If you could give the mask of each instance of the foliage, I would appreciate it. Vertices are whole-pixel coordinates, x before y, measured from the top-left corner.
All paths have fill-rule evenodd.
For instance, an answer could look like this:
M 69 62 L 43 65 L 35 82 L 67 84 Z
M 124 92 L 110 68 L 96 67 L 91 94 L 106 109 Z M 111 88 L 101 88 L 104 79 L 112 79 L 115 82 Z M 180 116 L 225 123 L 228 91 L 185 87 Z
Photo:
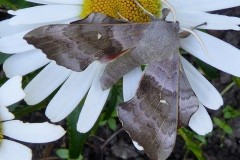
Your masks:
M 29 5 L 31 4 L 24 0 L 1 0 L 0 3 L 0 8 L 3 8 L 9 10 L 14 10 L 23 8 L 31 6 Z
M 187 152 L 189 150 L 195 155 L 198 160 L 205 160 L 205 156 L 204 158 L 201 146 L 204 144 L 206 144 L 206 140 L 204 136 L 197 135 L 197 134 L 185 128 L 182 128 L 178 130 L 178 134 L 184 139 L 186 148 L 187 148 Z

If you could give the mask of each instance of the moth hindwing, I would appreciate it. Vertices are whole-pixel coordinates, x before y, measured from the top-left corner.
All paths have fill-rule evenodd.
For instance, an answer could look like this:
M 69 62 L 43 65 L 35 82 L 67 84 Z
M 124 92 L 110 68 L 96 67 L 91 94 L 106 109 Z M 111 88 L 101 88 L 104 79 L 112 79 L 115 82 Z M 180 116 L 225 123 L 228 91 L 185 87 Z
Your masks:
M 70 24 L 61 24 L 44 26 L 36 29 L 26 34 L 24 38 L 30 44 L 41 50 L 46 54 L 48 58 L 56 61 L 60 65 L 75 71 L 81 72 L 91 63 L 96 60 L 107 64 L 106 68 L 100 80 L 103 89 L 108 89 L 124 75 L 133 69 L 144 64 L 148 65 L 137 92 L 134 98 L 127 102 L 119 105 L 118 109 L 119 119 L 122 121 L 124 129 L 129 133 L 133 140 L 137 141 L 144 149 L 151 159 L 158 160 L 162 160 L 167 158 L 173 149 L 176 137 L 177 127 L 187 125 L 191 115 L 198 109 L 198 101 L 187 80 L 180 63 L 178 50 L 180 46 L 179 35 L 179 24 L 162 21 L 159 20 L 147 23 L 123 23 L 99 13 L 93 13 L 83 20 Z
M 173 55 L 159 61 L 154 62 L 148 65 L 146 69 L 136 94 L 130 101 L 120 104 L 118 108 L 118 115 L 123 125 L 123 127 L 130 135 L 132 139 L 142 146 L 151 159 L 156 160 L 165 160 L 171 153 L 175 144 L 177 132 L 177 128 L 184 125 L 187 125 L 191 116 L 198 108 L 199 103 L 188 82 L 185 74 L 181 68 L 179 57 L 179 54 L 173 54 Z

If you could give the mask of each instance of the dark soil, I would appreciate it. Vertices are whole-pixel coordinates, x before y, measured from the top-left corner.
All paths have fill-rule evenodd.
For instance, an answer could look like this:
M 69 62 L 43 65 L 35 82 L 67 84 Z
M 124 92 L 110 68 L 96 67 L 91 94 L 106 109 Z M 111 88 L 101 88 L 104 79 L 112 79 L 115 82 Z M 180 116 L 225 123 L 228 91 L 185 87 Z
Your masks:
M 148 156 L 141 151 L 135 149 L 129 136 L 125 131 L 121 131 L 115 136 L 105 145 L 106 140 L 110 138 L 113 134 L 115 133 L 106 126 L 98 129 L 96 137 L 90 137 L 85 145 L 84 152 L 84 160 L 119 160 L 123 159 L 134 160 L 141 160 L 148 159 Z M 207 160 L 240 160 L 240 118 L 236 118 L 229 121 L 230 126 L 234 129 L 233 135 L 226 135 L 218 128 L 216 126 L 210 136 L 207 136 L 207 145 L 204 145 L 203 148 L 204 155 Z M 43 144 L 40 145 L 26 144 L 33 149 L 34 160 L 38 160 L 42 159 L 47 160 L 59 159 L 55 153 L 56 149 L 63 148 L 67 148 L 67 137 L 65 137 L 53 143 Z M 184 141 L 181 137 L 177 137 L 175 148 L 173 152 L 169 158 L 169 160 L 180 160 L 184 159 L 189 160 L 194 160 L 196 159 L 192 153 L 186 153 L 184 145 Z M 213 35 L 229 43 L 238 48 L 240 48 L 240 32 L 234 31 L 209 31 L 208 33 Z M 240 87 L 235 86 L 231 89 L 223 96 L 225 104 L 230 105 L 238 109 L 240 105 Z M 225 73 L 219 72 L 219 77 L 212 81 L 213 85 L 221 92 L 228 84 L 232 82 L 231 76 Z M 44 109 L 40 112 L 34 113 L 23 118 L 24 121 L 36 122 L 37 121 L 47 121 L 47 119 L 44 115 Z M 236 8 L 219 11 L 215 12 L 215 13 L 240 17 L 240 7 Z M 222 115 L 221 110 L 215 111 L 208 110 L 212 117 L 213 116 L 221 117 Z M 7 14 L 1 14 L 0 17 L 2 19 L 7 17 Z M 122 124 L 118 123 L 118 130 L 121 130 L 121 125 Z M 61 124 L 65 125 L 65 122 L 61 122 Z M 106 146 L 102 148 L 103 144 Z

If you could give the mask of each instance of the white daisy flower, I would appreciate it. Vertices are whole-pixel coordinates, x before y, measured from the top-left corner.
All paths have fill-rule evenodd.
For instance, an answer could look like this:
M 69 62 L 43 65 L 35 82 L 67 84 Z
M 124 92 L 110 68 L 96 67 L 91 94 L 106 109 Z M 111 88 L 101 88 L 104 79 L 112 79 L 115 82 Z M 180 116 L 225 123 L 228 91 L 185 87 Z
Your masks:
M 72 112 L 72 111 L 79 103 L 90 88 L 81 113 L 79 118 L 78 129 L 81 132 L 87 132 L 95 123 L 100 113 L 109 94 L 109 90 L 103 91 L 100 86 L 99 79 L 105 66 L 97 62 L 90 65 L 85 71 L 80 73 L 74 72 L 59 66 L 47 59 L 43 53 L 32 46 L 27 44 L 23 37 L 25 33 L 37 27 L 49 24 L 64 23 L 68 23 L 77 20 L 92 11 L 102 11 L 111 15 L 114 4 L 121 2 L 110 0 L 104 1 L 105 5 L 96 8 L 98 0 L 94 1 L 90 0 L 27 0 L 45 5 L 28 8 L 15 11 L 9 11 L 14 17 L 0 23 L 0 51 L 9 54 L 15 54 L 4 63 L 3 68 L 9 78 L 18 74 L 25 75 L 45 65 L 47 65 L 28 85 L 25 89 L 26 95 L 25 101 L 31 105 L 39 103 L 43 100 L 62 84 L 62 86 L 47 107 L 46 112 L 47 117 L 54 123 L 63 119 Z M 207 29 L 232 29 L 239 30 L 239 18 L 210 14 L 206 12 L 210 11 L 239 6 L 240 0 L 226 0 L 220 2 L 216 0 L 207 1 L 191 0 L 187 1 L 181 0 L 169 0 L 169 5 L 176 13 L 176 19 L 180 22 L 181 26 L 186 28 L 193 27 L 204 22 L 209 24 L 201 27 Z M 203 51 L 197 40 L 192 36 L 185 39 L 181 40 L 181 47 L 200 59 L 221 70 L 227 72 L 236 76 L 240 76 L 240 72 L 237 68 L 240 58 L 239 50 L 232 46 L 214 37 L 199 31 L 195 31 L 203 42 L 210 56 L 208 57 Z M 190 120 L 190 127 L 199 134 L 206 134 L 212 130 L 212 122 L 206 110 L 202 105 L 212 109 L 218 109 L 223 103 L 222 97 L 216 89 L 190 64 L 182 58 L 183 66 L 192 87 L 201 102 L 200 108 Z M 132 98 L 137 88 L 142 72 L 139 67 L 123 77 L 123 86 L 124 100 L 126 101 Z M 160 12 L 158 0 L 146 1 L 148 0 L 139 0 L 143 5 L 143 7 L 154 4 L 149 11 L 155 14 Z M 129 10 L 124 4 L 119 9 L 124 17 L 128 18 L 127 15 Z M 207 117 L 203 122 L 202 117 Z M 167 18 L 171 21 L 171 15 Z M 220 49 L 216 52 L 216 46 Z M 96 3 L 88 5 L 91 2 Z M 90 10 L 86 11 L 90 7 Z
M 0 159 L 9 160 L 32 160 L 32 154 L 31 149 L 19 143 L 6 139 L 7 137 L 21 141 L 31 143 L 45 143 L 53 141 L 58 139 L 64 135 L 65 133 L 64 129 L 60 126 L 51 124 L 47 122 L 43 123 L 24 123 L 18 120 L 14 120 L 14 115 L 8 111 L 6 107 L 24 98 L 25 94 L 21 87 L 21 76 L 15 76 L 6 82 L 0 89 L 0 155 Z

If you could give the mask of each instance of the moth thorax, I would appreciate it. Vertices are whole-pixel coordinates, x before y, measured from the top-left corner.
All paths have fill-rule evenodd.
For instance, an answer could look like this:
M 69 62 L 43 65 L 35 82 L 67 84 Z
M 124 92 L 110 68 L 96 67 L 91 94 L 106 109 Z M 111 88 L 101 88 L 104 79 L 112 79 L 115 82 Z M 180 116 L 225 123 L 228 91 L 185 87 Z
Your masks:
M 126 19 L 130 21 L 139 22 L 146 22 L 150 20 L 150 19 L 149 15 L 145 14 L 143 10 L 138 6 L 134 0 L 84 0 L 82 12 L 80 16 L 84 18 L 93 12 L 100 12 L 112 17 L 117 18 L 122 18 Z M 161 10 L 161 2 L 158 0 L 136 0 L 144 9 L 156 16 L 160 16 Z

